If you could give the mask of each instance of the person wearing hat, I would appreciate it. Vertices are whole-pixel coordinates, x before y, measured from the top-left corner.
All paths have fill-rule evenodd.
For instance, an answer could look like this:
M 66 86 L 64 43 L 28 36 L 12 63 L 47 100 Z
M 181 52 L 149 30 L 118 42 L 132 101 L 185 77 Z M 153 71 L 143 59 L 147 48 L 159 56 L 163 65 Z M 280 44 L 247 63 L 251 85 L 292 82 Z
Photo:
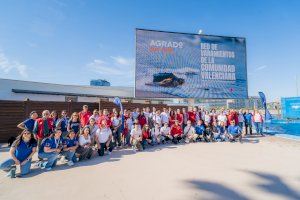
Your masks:
M 54 133 L 52 134 L 46 135 L 42 142 L 41 143 L 41 147 L 39 148 L 39 152 L 38 154 L 39 158 L 43 159 L 39 164 L 39 165 L 41 168 L 42 169 L 46 168 L 46 170 L 50 170 L 54 167 L 56 166 L 57 161 L 59 154 L 61 151 L 63 146 L 62 145 L 62 141 L 61 136 L 62 132 L 60 129 L 56 129 Z
M 72 167 L 77 160 L 75 153 L 77 148 L 78 148 L 78 141 L 77 141 L 75 132 L 72 129 L 68 134 L 66 139 L 63 140 L 63 150 L 62 154 L 66 156 L 64 157 L 68 160 L 67 164 Z
M 37 143 L 37 142 L 34 137 L 34 136 L 31 132 L 27 130 L 23 130 L 22 132 L 16 139 L 12 145 L 10 149 L 10 158 L 9 158 L 0 164 L 0 169 L 4 170 L 5 171 L 9 171 L 8 175 L 12 178 L 16 177 L 15 176 L 16 166 L 20 166 L 20 175 L 24 175 L 29 173 L 30 171 L 32 157 L 36 151 Z

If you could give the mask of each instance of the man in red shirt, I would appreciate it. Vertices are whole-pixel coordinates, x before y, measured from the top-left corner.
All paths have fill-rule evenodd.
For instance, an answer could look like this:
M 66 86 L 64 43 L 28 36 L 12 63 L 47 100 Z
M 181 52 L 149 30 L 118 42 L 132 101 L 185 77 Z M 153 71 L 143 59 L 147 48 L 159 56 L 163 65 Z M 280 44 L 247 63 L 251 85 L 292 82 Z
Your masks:
M 81 126 L 82 127 L 86 127 L 84 126 L 88 125 L 89 119 L 91 115 L 92 115 L 90 111 L 88 111 L 88 105 L 83 105 L 83 109 L 80 113 L 79 111 L 79 115 Z
M 183 132 L 181 127 L 178 122 L 178 120 L 175 120 L 175 124 L 172 125 L 171 128 L 170 132 L 172 137 L 172 141 L 175 145 L 176 144 L 183 138 L 181 137 Z
M 41 143 L 44 138 L 49 136 L 52 132 L 53 134 L 54 125 L 53 120 L 54 119 L 50 118 L 50 114 L 49 110 L 44 110 L 42 113 L 42 118 L 40 118 L 36 119 L 34 126 L 33 133 L 35 136 L 37 140 L 38 144 L 38 148 L 40 148 Z

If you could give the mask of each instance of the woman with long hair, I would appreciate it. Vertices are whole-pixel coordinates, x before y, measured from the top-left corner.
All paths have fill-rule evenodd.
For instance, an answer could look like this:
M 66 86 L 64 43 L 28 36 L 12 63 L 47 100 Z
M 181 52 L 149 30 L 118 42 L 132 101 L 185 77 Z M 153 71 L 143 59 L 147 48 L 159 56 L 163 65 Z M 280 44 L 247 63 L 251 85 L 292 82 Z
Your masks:
M 79 114 L 77 112 L 73 112 L 75 113 L 72 113 L 71 117 L 68 123 L 67 130 L 69 133 L 72 129 L 75 133 L 77 137 L 78 136 L 80 131 L 80 126 L 81 128 L 80 123 Z
M 11 157 L 0 164 L 0 169 L 7 171 L 10 171 L 9 175 L 13 178 L 14 178 L 16 169 L 16 166 L 20 166 L 20 175 L 24 175 L 29 173 L 30 171 L 32 157 L 36 151 L 37 146 L 37 142 L 35 139 L 33 134 L 27 130 L 23 130 L 22 132 L 16 139 L 12 145 L 10 149 L 10 155 Z
M 79 137 L 79 146 L 76 151 L 76 152 L 79 156 L 79 160 L 84 160 L 85 158 L 90 159 L 93 153 L 92 145 L 91 145 L 90 128 L 86 126 L 82 129 L 82 130 Z

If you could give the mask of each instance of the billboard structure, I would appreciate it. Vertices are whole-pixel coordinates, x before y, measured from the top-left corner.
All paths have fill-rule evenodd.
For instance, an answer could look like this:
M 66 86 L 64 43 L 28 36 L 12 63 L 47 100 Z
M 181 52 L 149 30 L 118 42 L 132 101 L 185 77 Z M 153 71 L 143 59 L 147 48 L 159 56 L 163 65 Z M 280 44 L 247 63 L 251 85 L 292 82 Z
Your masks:
M 282 114 L 282 118 L 285 119 L 300 119 L 300 97 L 290 97 L 288 98 L 281 98 Z
M 220 98 L 237 99 L 248 98 L 247 79 L 246 52 L 246 42 L 245 38 L 237 37 L 230 37 L 168 32 L 140 29 L 136 29 L 136 58 L 135 81 L 135 97 L 140 98 L 202 98 L 213 99 Z

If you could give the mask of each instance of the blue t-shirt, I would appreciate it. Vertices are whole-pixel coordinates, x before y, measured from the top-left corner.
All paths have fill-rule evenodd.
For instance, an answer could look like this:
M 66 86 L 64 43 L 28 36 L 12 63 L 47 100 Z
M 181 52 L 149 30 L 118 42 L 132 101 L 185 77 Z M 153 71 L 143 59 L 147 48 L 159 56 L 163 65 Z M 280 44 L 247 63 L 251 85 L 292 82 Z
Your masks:
M 62 145 L 62 140 L 60 139 L 62 138 L 56 139 L 53 137 L 49 138 L 46 138 L 42 141 L 41 146 L 39 149 L 40 154 L 42 152 L 44 152 L 44 147 L 50 147 L 50 149 L 53 149 L 57 148 Z
M 71 129 L 77 134 L 79 133 L 80 127 L 80 123 L 78 122 L 74 122 L 70 120 L 69 123 Z
M 68 119 L 69 118 L 62 118 L 58 120 L 57 119 L 56 128 L 59 122 L 60 123 L 60 127 L 62 132 L 66 132 L 67 131 Z
M 218 133 L 221 135 L 225 134 L 226 128 L 221 126 L 218 126 Z
M 34 128 L 35 122 L 35 120 L 30 118 L 28 119 L 23 122 L 25 126 L 26 129 L 32 133 Z
M 15 157 L 21 162 L 22 162 L 32 153 L 32 149 L 35 147 L 37 147 L 37 143 L 36 142 L 31 144 L 28 142 L 24 142 L 22 139 L 17 147 L 16 147 L 14 143 L 13 145 L 11 146 L 16 148 L 15 153 Z
M 66 138 L 65 140 L 64 138 L 63 145 L 66 145 L 68 147 L 72 147 L 77 145 L 78 143 L 77 139 L 76 138 L 70 139 L 71 138 Z
M 252 114 L 250 113 L 248 113 L 244 115 L 245 123 L 247 124 L 251 124 L 252 122 Z
M 240 127 L 235 125 L 236 126 L 231 125 L 229 126 L 228 127 L 228 133 L 232 135 L 236 135 L 240 133 L 241 133 L 241 128 Z
M 205 127 L 202 123 L 202 125 L 196 125 L 195 128 L 196 134 L 201 135 L 203 134 L 205 130 Z

